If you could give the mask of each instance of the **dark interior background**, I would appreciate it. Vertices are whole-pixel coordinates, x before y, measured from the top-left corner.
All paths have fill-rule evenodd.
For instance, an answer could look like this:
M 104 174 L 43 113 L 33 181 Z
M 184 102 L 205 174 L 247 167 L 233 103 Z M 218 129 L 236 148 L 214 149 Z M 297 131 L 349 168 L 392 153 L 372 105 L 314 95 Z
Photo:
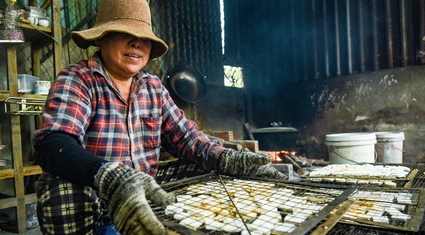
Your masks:
M 284 1 L 269 1 L 262 3 L 255 1 L 239 1 L 227 0 L 225 5 L 226 13 L 226 47 L 225 62 L 230 62 L 244 68 L 246 90 L 251 109 L 247 117 L 254 127 L 267 127 L 272 122 L 280 121 L 286 126 L 296 127 L 299 131 L 298 144 L 303 152 L 313 158 L 327 158 L 327 150 L 324 144 L 326 134 L 346 132 L 391 131 L 403 131 L 406 135 L 404 160 L 408 162 L 421 162 L 425 161 L 423 138 L 423 63 L 425 2 L 421 1 L 370 0 L 348 1 L 321 0 L 303 1 L 288 0 Z
M 148 0 L 152 11 L 153 31 L 169 45 L 169 51 L 165 56 L 151 61 L 145 69 L 161 78 L 178 105 L 185 113 L 188 118 L 195 120 L 202 131 L 233 131 L 235 140 L 249 138 L 243 124 L 251 125 L 249 131 L 270 126 L 272 122 L 281 122 L 283 126 L 297 128 L 297 149 L 308 158 L 329 160 L 324 138 L 327 134 L 353 132 L 404 131 L 404 163 L 425 163 L 425 88 L 424 83 L 425 65 L 425 0 L 224 0 L 225 22 L 225 54 L 222 50 L 220 0 Z M 53 57 L 53 45 L 61 44 L 61 57 L 63 66 L 89 57 L 97 48 L 82 50 L 73 43 L 70 36 L 71 31 L 86 29 L 94 25 L 100 0 L 60 0 L 60 22 L 62 38 L 54 38 L 48 34 L 43 36 L 42 43 L 28 41 L 16 45 L 18 73 L 38 76 L 42 80 L 54 81 L 57 64 Z M 169 76 L 174 66 L 189 65 L 198 71 L 206 85 L 205 97 L 196 102 L 186 102 L 178 97 L 168 85 Z M 31 145 L 31 136 L 40 121 L 39 116 L 30 115 L 21 117 L 21 141 L 23 161 L 28 163 L 36 160 Z M 226 87 L 224 83 L 223 65 L 242 66 L 244 75 L 244 88 Z M 12 122 L 5 115 L 5 106 L 0 107 L 0 143 L 15 146 L 12 142 Z M 0 94 L 10 94 L 3 84 L 7 76 L 7 48 L 0 45 Z M 15 176 L 23 169 L 17 169 L 14 179 L 7 179 L 0 188 L 11 190 L 23 182 Z M 30 5 L 37 6 L 50 1 L 40 0 L 17 0 L 18 6 Z M 8 147 L 0 153 L 2 159 L 12 161 L 13 149 Z M 26 176 L 25 183 L 32 189 L 30 179 Z M 4 1 L 0 1 L 0 8 L 4 7 Z M 25 206 L 20 198 L 18 205 Z M 53 9 L 47 8 L 49 15 Z M 34 68 L 35 62 L 41 65 Z

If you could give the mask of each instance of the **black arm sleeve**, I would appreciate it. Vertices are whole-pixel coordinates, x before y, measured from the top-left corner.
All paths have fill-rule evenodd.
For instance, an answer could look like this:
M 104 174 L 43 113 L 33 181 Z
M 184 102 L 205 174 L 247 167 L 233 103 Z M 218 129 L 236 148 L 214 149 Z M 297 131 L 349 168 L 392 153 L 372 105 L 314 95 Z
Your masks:
M 62 132 L 54 132 L 44 137 L 39 144 L 35 146 L 35 149 L 38 154 L 39 159 L 39 163 L 42 169 L 53 175 L 59 176 L 65 179 L 88 186 L 94 187 L 94 176 L 101 165 L 107 161 L 103 160 L 87 150 L 83 148 L 73 136 Z

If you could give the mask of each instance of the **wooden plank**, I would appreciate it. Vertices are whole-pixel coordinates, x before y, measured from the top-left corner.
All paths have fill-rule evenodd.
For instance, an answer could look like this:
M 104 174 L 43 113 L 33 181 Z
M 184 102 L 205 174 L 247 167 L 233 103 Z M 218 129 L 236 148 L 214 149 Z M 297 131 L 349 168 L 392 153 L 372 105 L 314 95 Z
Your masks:
M 323 235 L 328 233 L 338 222 L 342 217 L 351 207 L 356 201 L 357 200 L 348 199 L 348 200 L 344 202 L 336 212 L 330 215 L 328 219 L 314 230 L 311 234 L 312 235 Z
M 245 123 L 244 126 L 244 128 L 246 131 L 250 140 L 255 140 L 255 139 L 251 131 L 251 127 L 249 123 Z
M 233 135 L 233 131 L 204 131 L 206 134 L 222 139 L 226 141 L 233 141 L 234 137 Z
M 25 195 L 25 204 L 31 204 L 37 202 L 37 198 L 35 193 L 31 194 L 29 194 Z
M 4 180 L 0 180 L 0 192 L 2 189 L 3 191 L 5 187 Z M 0 150 L 0 160 L 3 160 L 3 152 L 5 151 L 1 151 L 5 148 L 1 149 Z M 4 128 L 1 128 L 1 121 L 0 123 L 0 136 L 4 136 L 2 135 L 2 131 L 1 130 Z M 0 137 L 0 145 L 2 144 L 1 139 Z M 1 169 L 0 171 L 0 178 L 1 176 Z M 1 79 L 0 82 L 2 82 Z M 5 167 L 0 167 L 3 168 Z
M 36 42 L 36 46 L 40 48 L 41 44 L 47 45 L 46 44 L 49 40 L 50 39 L 46 37 L 44 33 L 49 34 L 52 32 L 50 28 L 29 24 L 22 22 L 18 22 L 18 26 L 23 30 L 25 37 L 25 41 L 31 41 L 32 43 Z M 34 43 L 32 46 L 34 47 Z
M 170 230 L 166 231 L 168 232 L 168 235 L 181 235 L 178 233 Z
M 37 175 L 42 173 L 42 170 L 40 166 L 36 165 L 32 166 L 28 166 L 23 168 L 23 175 L 26 176 L 33 175 Z
M 10 118 L 11 130 L 11 136 L 12 144 L 11 142 L 13 165 L 15 194 L 16 200 L 18 232 L 21 233 L 25 232 L 27 230 L 26 225 L 26 208 L 24 198 L 25 193 L 24 190 L 25 185 L 24 182 L 24 178 L 22 174 L 23 166 L 22 154 L 21 137 L 21 133 L 20 116 L 16 116 L 12 115 Z M 13 46 L 7 48 L 7 58 L 8 74 L 10 89 L 10 95 L 15 97 L 18 93 L 17 64 L 16 48 Z M 19 106 L 15 105 L 10 105 L 11 111 L 18 111 Z
M 16 47 L 14 46 L 8 46 L 7 49 L 7 76 L 9 80 L 9 88 L 10 96 L 16 96 L 18 93 L 18 79 L 17 75 L 18 73 L 17 68 L 17 64 Z
M 409 181 L 404 185 L 404 188 L 410 188 L 412 184 L 414 179 L 415 179 L 415 177 L 419 171 L 418 169 L 413 169 L 406 179 Z
M 253 152 L 257 153 L 259 150 L 259 144 L 257 140 L 234 140 L 231 142 L 241 145 L 243 147 L 248 149 Z
M 322 221 L 324 219 L 336 208 L 342 203 L 346 201 L 349 196 L 357 190 L 356 188 L 349 188 L 344 190 L 342 194 L 338 195 L 334 200 L 326 205 L 319 213 L 315 214 L 315 216 L 311 217 L 304 223 L 303 223 L 296 228 L 291 234 L 297 234 L 302 235 L 309 231 Z
M 3 170 L 0 170 L 0 180 L 4 179 L 13 178 L 15 174 L 14 170 L 12 169 L 7 169 Z
M 223 144 L 224 147 L 227 148 L 233 149 L 238 151 L 242 151 L 243 149 L 243 147 L 239 144 L 234 143 L 229 141 L 224 141 Z
M 5 199 L 0 199 L 0 210 L 3 209 L 14 207 L 18 206 L 17 205 L 17 199 L 15 198 L 7 198 Z M 37 198 L 35 193 L 31 194 L 29 194 L 24 197 L 25 204 L 30 204 L 35 203 L 37 202 Z
M 50 0 L 45 0 L 41 5 L 41 7 L 39 8 L 46 9 L 50 6 L 52 1 Z
M 28 0 L 28 4 L 29 6 L 33 6 L 37 7 L 37 0 Z
M 17 203 L 17 202 L 16 198 L 9 198 L 5 199 L 1 199 L 0 202 L 1 202 L 0 205 L 0 209 L 4 209 L 14 207 L 16 207 Z
M 41 52 L 42 51 L 38 50 L 33 49 L 32 52 L 32 70 L 33 76 L 40 77 L 40 73 L 41 69 L 40 68 Z
M 9 93 L 1 92 L 0 95 L 0 102 L 4 102 L 6 98 L 10 97 L 9 96 Z
M 221 138 L 227 141 L 231 141 L 235 139 L 234 138 L 233 131 L 222 131 L 220 132 L 214 132 L 214 136 Z
M 20 116 L 12 115 L 11 117 L 12 149 L 13 167 L 15 175 L 14 180 L 15 192 L 15 196 L 17 200 L 17 213 L 18 229 L 19 233 L 23 233 L 27 230 L 26 225 L 26 208 L 24 199 L 25 193 L 25 188 L 23 170 L 22 148 L 21 141 L 22 141 L 20 133 L 21 133 Z M 11 107 L 11 111 L 14 107 Z
M 52 35 L 56 40 L 53 45 L 54 49 L 54 76 L 56 76 L 62 69 L 63 68 L 62 63 L 61 53 L 62 49 L 62 44 L 61 39 L 62 35 L 61 30 L 61 15 L 60 0 L 51 0 L 52 2 L 52 29 L 53 35 Z

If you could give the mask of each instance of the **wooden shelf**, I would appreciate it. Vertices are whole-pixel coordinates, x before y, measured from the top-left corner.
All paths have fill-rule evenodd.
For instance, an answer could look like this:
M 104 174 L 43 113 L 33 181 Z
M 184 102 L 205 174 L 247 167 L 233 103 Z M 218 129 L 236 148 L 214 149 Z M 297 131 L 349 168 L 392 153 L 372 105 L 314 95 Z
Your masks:
M 39 38 L 42 33 L 37 33 L 37 31 L 40 31 L 46 33 L 51 34 L 52 32 L 51 28 L 50 28 L 39 26 L 34 25 L 26 23 L 19 22 L 18 25 L 21 29 L 23 29 L 25 37 L 26 36 L 31 38 L 28 39 L 34 40 L 39 39 Z
M 25 99 L 25 98 L 32 99 L 30 98 L 42 99 L 46 99 L 47 97 L 47 95 L 38 94 L 34 94 L 18 93 L 18 95 L 13 97 L 17 97 Z M 4 102 L 10 96 L 8 92 L 7 93 L 2 91 L 0 91 L 0 102 Z
M 39 165 L 35 165 L 33 166 L 27 166 L 23 168 L 23 170 L 24 176 L 28 176 L 41 174 L 42 172 L 42 170 L 40 166 Z
M 0 167 L 0 180 L 3 179 L 7 179 L 16 177 L 15 176 L 15 172 L 11 165 L 8 165 Z M 42 170 L 40 166 L 36 165 L 31 165 L 33 166 L 27 166 L 23 167 L 22 176 L 26 176 L 37 175 L 42 173 Z
M 24 177 L 38 175 L 42 173 L 41 167 L 32 162 L 23 162 L 22 154 L 21 117 L 18 115 L 9 115 L 11 142 L 8 146 L 12 155 L 12 164 L 0 167 L 0 180 L 13 179 L 12 197 L 0 199 L 0 209 L 15 207 L 17 216 L 16 227 L 14 230 L 17 233 L 23 233 L 27 231 L 26 205 L 37 201 L 35 194 L 26 194 Z M 62 49 L 61 36 L 62 38 L 60 14 L 61 14 L 60 0 L 49 0 L 51 12 L 51 28 L 36 26 L 21 22 L 17 23 L 24 35 L 24 46 L 31 48 L 32 71 L 34 76 L 40 75 L 40 61 L 41 49 L 48 45 L 52 45 L 53 49 L 53 73 L 57 75 L 62 68 L 61 47 Z M 0 90 L 0 102 L 8 108 L 7 112 L 19 112 L 25 110 L 22 104 L 12 102 L 8 103 L 7 99 L 15 98 L 22 99 L 32 99 L 45 100 L 48 95 L 30 94 L 18 93 L 18 64 L 17 42 L 0 42 L 0 46 L 6 47 L 6 59 L 8 86 L 9 90 Z M 35 4 L 35 1 L 30 1 L 30 4 Z M 0 117 L 4 120 L 2 115 Z
M 8 96 L 9 98 L 9 93 L 7 92 L 6 94 L 4 91 L 0 91 L 0 102 L 4 102 L 4 101 Z
M 2 169 L 4 170 L 0 170 L 0 179 L 3 179 L 14 178 L 15 174 L 13 169 Z M 7 166 L 6 167 L 2 167 L 2 168 L 6 168 Z
M 16 25 L 23 31 L 24 36 L 24 40 L 23 41 L 19 40 L 0 40 L 0 45 L 18 44 L 26 42 L 31 42 L 37 44 L 36 46 L 40 48 L 44 46 L 37 45 L 40 44 L 50 43 L 52 42 L 51 37 L 52 39 L 52 30 L 49 28 L 20 22 Z
M 40 49 L 53 42 L 52 37 L 52 30 L 49 28 L 34 25 L 25 23 L 18 23 L 18 26 L 23 30 L 24 36 L 24 41 L 28 41 L 32 43 L 32 47 L 35 49 Z
M 16 207 L 18 205 L 18 201 L 17 198 L 7 198 L 5 199 L 1 199 L 2 203 L 0 205 L 0 209 L 4 209 L 12 207 Z M 25 204 L 29 204 L 37 202 L 37 199 L 35 193 L 31 194 L 28 194 L 24 196 L 24 200 Z

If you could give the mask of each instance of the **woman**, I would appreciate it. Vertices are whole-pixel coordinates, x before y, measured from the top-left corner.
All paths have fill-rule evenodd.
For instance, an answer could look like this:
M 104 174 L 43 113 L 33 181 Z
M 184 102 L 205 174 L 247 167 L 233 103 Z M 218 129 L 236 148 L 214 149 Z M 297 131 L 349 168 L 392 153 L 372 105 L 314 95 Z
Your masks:
M 216 170 L 223 174 L 232 175 L 264 175 L 276 178 L 286 177 L 268 164 L 271 158 L 252 153 L 229 150 L 209 139 L 199 130 L 194 122 L 185 118 L 183 113 L 175 104 L 157 76 L 152 75 L 143 70 L 148 60 L 158 58 L 167 52 L 168 46 L 152 32 L 150 10 L 146 0 L 104 0 L 100 6 L 95 26 L 90 29 L 72 33 L 72 37 L 76 44 L 82 48 L 96 45 L 100 49 L 89 59 L 70 65 L 61 71 L 52 85 L 43 112 L 43 123 L 41 128 L 35 132 L 33 140 L 34 147 L 39 156 L 39 162 L 44 172 L 36 183 L 36 191 L 38 198 L 38 216 L 42 233 L 47 234 L 104 234 L 116 228 L 122 234 L 166 234 L 166 230 L 156 217 L 147 203 L 148 198 L 161 207 L 174 203 L 174 195 L 161 189 L 154 179 L 158 169 L 158 160 L 161 146 L 172 155 L 183 161 L 189 161 L 208 170 Z

